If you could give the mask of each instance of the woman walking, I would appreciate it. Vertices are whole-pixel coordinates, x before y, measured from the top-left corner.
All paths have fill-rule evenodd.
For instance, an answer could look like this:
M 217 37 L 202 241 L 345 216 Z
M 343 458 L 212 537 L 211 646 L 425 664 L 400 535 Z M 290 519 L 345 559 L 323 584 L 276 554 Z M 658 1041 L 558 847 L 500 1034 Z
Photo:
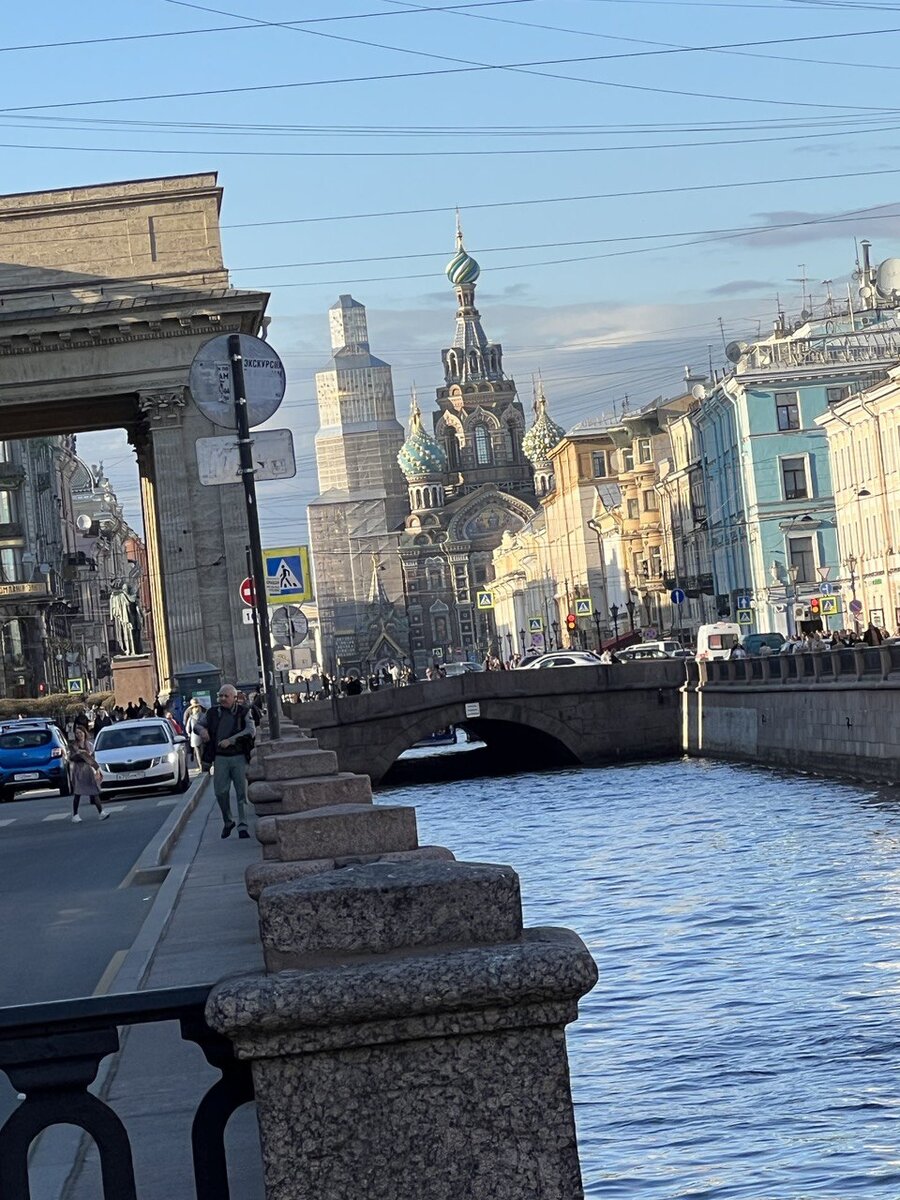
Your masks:
M 72 767 L 73 815 L 71 819 L 73 823 L 80 823 L 82 819 L 78 812 L 81 799 L 85 797 L 97 808 L 100 820 L 108 819 L 109 813 L 103 809 L 100 799 L 100 788 L 99 784 L 100 770 L 93 753 L 93 744 L 84 727 L 75 728 L 70 760 Z

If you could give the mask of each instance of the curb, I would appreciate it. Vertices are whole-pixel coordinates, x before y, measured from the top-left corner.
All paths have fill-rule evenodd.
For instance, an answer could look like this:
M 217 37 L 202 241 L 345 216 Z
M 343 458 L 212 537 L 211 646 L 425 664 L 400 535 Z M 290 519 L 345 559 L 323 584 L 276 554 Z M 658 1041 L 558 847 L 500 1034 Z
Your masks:
M 180 809 L 175 810 L 145 849 L 124 884 L 160 883 L 159 889 L 131 947 L 111 983 L 107 993 L 120 993 L 139 990 L 150 969 L 158 946 L 168 927 L 188 871 L 196 856 L 214 800 L 210 774 L 205 773 L 195 782 Z M 36 1139 L 29 1155 L 29 1172 L 33 1194 L 55 1200 L 64 1200 L 78 1179 L 89 1144 L 89 1136 L 75 1126 L 52 1126 Z M 107 1096 L 114 1080 L 119 1058 L 126 1045 L 129 1029 L 120 1031 L 120 1051 L 103 1059 L 91 1091 L 102 1099 Z M 197 820 L 190 822 L 196 812 Z

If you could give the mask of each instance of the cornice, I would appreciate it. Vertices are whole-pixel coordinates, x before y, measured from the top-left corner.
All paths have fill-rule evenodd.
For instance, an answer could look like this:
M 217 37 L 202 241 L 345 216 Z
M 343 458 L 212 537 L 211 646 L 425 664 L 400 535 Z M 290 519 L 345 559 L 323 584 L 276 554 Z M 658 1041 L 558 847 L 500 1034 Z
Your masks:
M 142 320 L 85 324 L 74 328 L 5 335 L 0 330 L 0 357 L 53 353 L 194 336 L 205 333 L 214 336 L 227 332 L 241 332 L 242 321 L 231 314 L 225 318 L 217 314 L 205 314 L 200 316 L 162 318 L 158 320 Z

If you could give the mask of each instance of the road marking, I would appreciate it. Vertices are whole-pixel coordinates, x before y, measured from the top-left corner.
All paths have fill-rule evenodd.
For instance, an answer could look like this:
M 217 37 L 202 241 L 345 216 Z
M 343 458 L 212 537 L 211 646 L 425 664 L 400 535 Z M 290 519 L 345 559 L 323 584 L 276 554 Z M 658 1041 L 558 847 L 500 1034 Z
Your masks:
M 176 805 L 179 801 L 179 798 L 175 797 L 177 798 L 164 799 L 157 801 L 157 807 L 172 806 Z
M 65 820 L 70 820 L 72 816 L 68 813 L 54 813 L 46 816 L 42 819 L 45 822 Z
M 94 990 L 93 995 L 97 996 L 106 994 L 127 955 L 127 950 L 122 949 L 115 952 L 112 956 Z
M 15 822 L 16 818 L 8 818 L 0 820 L 0 827 L 11 825 Z
M 104 811 L 112 813 L 120 812 L 125 811 L 127 806 L 123 804 L 123 805 L 112 806 L 108 805 L 104 805 Z

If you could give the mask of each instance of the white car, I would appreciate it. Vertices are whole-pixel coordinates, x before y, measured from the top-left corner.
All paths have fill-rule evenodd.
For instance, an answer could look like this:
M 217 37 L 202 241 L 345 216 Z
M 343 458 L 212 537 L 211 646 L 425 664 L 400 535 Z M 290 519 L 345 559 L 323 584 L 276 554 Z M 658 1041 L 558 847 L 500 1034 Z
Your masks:
M 147 718 L 114 723 L 99 732 L 94 743 L 94 754 L 102 772 L 101 793 L 105 795 L 117 790 L 161 788 L 176 793 L 185 792 L 189 785 L 186 738 L 175 733 L 167 719 Z
M 520 664 L 519 669 L 541 669 L 555 667 L 593 666 L 602 665 L 598 655 L 590 651 L 562 650 L 543 654 L 529 662 Z

